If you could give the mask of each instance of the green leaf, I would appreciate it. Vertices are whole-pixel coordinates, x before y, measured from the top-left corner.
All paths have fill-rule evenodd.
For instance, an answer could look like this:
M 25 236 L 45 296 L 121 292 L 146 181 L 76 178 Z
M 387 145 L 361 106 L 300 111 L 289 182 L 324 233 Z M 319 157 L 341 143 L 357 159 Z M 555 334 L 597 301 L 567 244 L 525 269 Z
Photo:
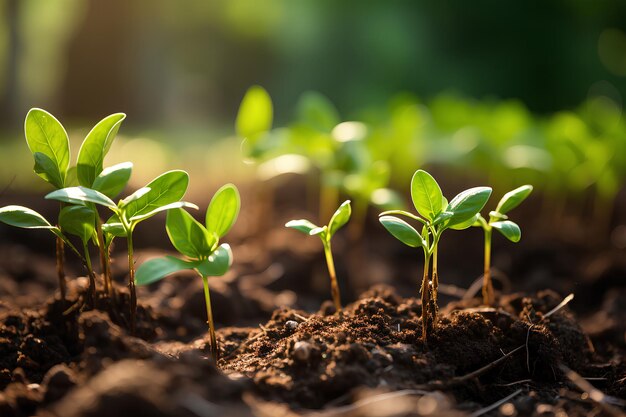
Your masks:
M 320 235 L 320 236 L 322 240 L 326 240 L 327 236 L 328 226 L 327 227 L 326 225 L 321 227 L 317 227 L 311 230 L 309 233 L 310 236 Z
M 206 213 L 206 228 L 210 231 L 215 233 L 221 238 L 229 231 L 237 219 L 240 209 L 241 202 L 239 193 L 236 187 L 232 184 L 226 184 L 217 191 L 211 200 Z
M 252 86 L 246 93 L 240 105 L 236 121 L 236 131 L 239 136 L 247 139 L 253 143 L 258 138 L 260 134 L 264 133 L 271 129 L 273 117 L 273 110 L 271 98 L 265 89 L 259 86 Z
M 491 226 L 500 232 L 504 236 L 508 239 L 513 242 L 518 242 L 521 238 L 521 231 L 519 226 L 515 223 L 507 220 L 508 221 L 502 221 L 491 223 Z
M 22 228 L 32 229 L 36 229 L 40 228 L 45 229 L 54 229 L 55 227 L 50 224 L 42 215 L 31 209 L 26 207 L 14 205 L 4 207 L 0 208 L 0 221 L 9 225 Z
M 180 170 L 173 170 L 160 175 L 151 182 L 122 201 L 120 208 L 123 208 L 125 215 L 128 219 L 150 213 L 154 210 L 162 206 L 179 201 L 184 195 L 188 187 L 189 179 L 187 172 Z
M 302 232 L 308 235 L 313 230 L 318 228 L 318 226 L 309 221 L 305 219 L 301 219 L 297 220 L 292 220 L 286 223 L 284 227 L 292 228 Z
M 95 228 L 96 213 L 92 208 L 84 206 L 67 206 L 60 211 L 59 218 L 59 223 L 61 230 L 65 233 L 71 234 L 79 237 L 85 245 L 94 234 Z
M 467 220 L 466 221 L 449 226 L 451 229 L 458 230 L 463 230 L 468 228 L 472 226 L 477 222 L 480 215 L 481 214 L 477 213 L 475 215 L 471 217 Z
M 210 232 L 200 223 L 193 218 L 189 213 L 182 209 L 176 209 L 168 211 L 166 222 L 166 231 L 174 247 L 182 254 L 192 258 L 198 259 L 209 255 L 214 249 L 218 242 L 218 238 L 216 234 Z
M 470 219 L 484 207 L 491 194 L 492 190 L 490 187 L 474 187 L 460 193 L 450 201 L 447 210 L 453 213 L 453 215 L 449 220 L 447 226 L 450 227 L 466 222 Z
M 209 258 L 199 263 L 196 268 L 203 276 L 221 276 L 226 273 L 232 264 L 233 257 L 231 247 L 227 244 L 221 244 L 211 255 Z
M 321 132 L 330 133 L 335 126 L 341 121 L 337 110 L 330 100 L 320 93 L 314 92 L 306 92 L 300 97 L 297 107 L 298 120 L 307 126 Z
M 46 199 L 51 199 L 73 204 L 83 205 L 88 202 L 105 206 L 113 210 L 117 209 L 116 204 L 108 197 L 100 192 L 86 187 L 79 186 L 77 187 L 69 187 L 54 191 L 45 196 Z
M 36 152 L 33 154 L 35 162 L 33 169 L 35 173 L 48 182 L 57 188 L 63 188 L 67 182 L 67 175 L 63 178 L 55 162 L 48 156 L 40 152 Z
M 163 206 L 158 207 L 151 211 L 147 213 L 141 215 L 137 215 L 132 217 L 128 220 L 132 223 L 136 224 L 153 216 L 161 212 L 162 212 L 174 209 L 185 208 L 192 208 L 198 210 L 198 206 L 192 203 L 182 201 L 178 201 L 173 203 L 167 204 Z
M 433 226 L 439 225 L 453 216 L 453 213 L 448 211 L 444 211 L 440 213 L 439 213 L 432 222 Z
M 527 198 L 533 189 L 533 185 L 524 185 L 513 190 L 505 194 L 500 201 L 497 206 L 496 211 L 502 214 L 505 214 L 516 207 Z
M 86 137 L 82 144 L 78 154 L 77 165 L 77 174 L 80 185 L 87 187 L 92 187 L 96 178 L 103 171 L 103 163 L 105 156 L 108 152 L 122 122 L 127 116 L 122 113 L 117 113 L 106 117 L 95 125 Z
M 425 243 L 421 235 L 410 225 L 404 221 L 394 216 L 384 216 L 379 218 L 380 223 L 397 239 L 403 243 L 411 247 L 418 247 L 425 246 Z
M 102 226 L 103 232 L 111 237 L 126 237 L 126 231 L 123 226 L 117 214 L 113 214 Z
M 411 185 L 411 196 L 415 207 L 420 215 L 432 222 L 438 214 L 442 211 L 444 199 L 441 189 L 435 179 L 425 171 L 421 170 L 417 170 L 412 178 Z
M 36 165 L 35 169 L 38 175 L 58 188 L 63 188 L 65 185 L 65 180 L 70 160 L 70 147 L 68 135 L 59 121 L 49 113 L 42 109 L 34 108 L 28 112 L 25 121 L 25 132 L 26 140 L 30 150 L 36 158 Z M 46 156 L 47 159 L 40 157 L 39 161 L 37 160 L 36 153 L 40 153 Z
M 167 256 L 162 258 L 157 258 L 146 261 L 137 268 L 135 276 L 135 281 L 137 285 L 147 285 L 158 281 L 171 274 L 184 270 L 192 270 L 197 266 L 198 262 L 196 261 L 185 261 L 171 256 Z
M 330 238 L 335 234 L 337 230 L 347 223 L 350 218 L 351 214 L 351 209 L 350 200 L 345 200 L 347 201 L 343 202 L 333 215 L 328 225 L 329 235 Z
M 92 188 L 111 198 L 115 198 L 126 186 L 131 176 L 133 165 L 131 162 L 124 162 L 104 169 L 94 180 Z

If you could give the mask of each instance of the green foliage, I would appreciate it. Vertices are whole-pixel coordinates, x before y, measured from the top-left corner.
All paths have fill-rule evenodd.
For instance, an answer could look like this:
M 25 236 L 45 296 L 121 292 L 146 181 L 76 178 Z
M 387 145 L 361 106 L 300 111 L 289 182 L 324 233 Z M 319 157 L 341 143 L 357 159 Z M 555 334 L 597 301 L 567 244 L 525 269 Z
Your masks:
M 95 179 L 93 182 L 93 189 L 101 193 L 110 198 L 115 198 L 122 192 L 127 185 L 131 175 L 133 166 L 132 162 L 124 162 L 104 169 Z
M 409 224 L 403 220 L 393 216 L 381 216 L 379 219 L 380 223 L 397 239 L 406 245 L 412 247 L 426 247 L 427 244 L 418 231 Z
M 273 111 L 272 102 L 270 97 L 266 90 L 259 86 L 252 86 L 246 93 L 240 106 L 236 121 L 236 126 L 237 134 L 242 137 L 253 143 L 257 141 L 260 136 L 271 129 L 273 117 Z
M 350 200 L 347 200 L 340 205 L 331 218 L 328 224 L 320 227 L 305 219 L 293 220 L 290 221 L 285 224 L 286 227 L 295 229 L 309 235 L 319 235 L 325 245 L 329 244 L 334 234 L 349 221 L 352 212 L 351 209 Z
M 515 243 L 521 239 L 521 229 L 517 224 L 509 220 L 506 213 L 520 205 L 530 194 L 533 189 L 533 185 L 524 185 L 508 192 L 502 197 L 497 206 L 496 210 L 490 212 L 489 221 L 485 220 L 482 216 L 478 215 L 473 225 L 482 227 L 486 232 L 490 232 L 494 228 L 509 240 Z
M 42 215 L 33 210 L 26 207 L 14 205 L 11 205 L 0 208 L 0 221 L 6 224 L 16 227 L 30 229 L 36 229 L 40 228 L 45 229 L 55 229 L 56 227 L 51 225 Z
M 233 226 L 238 216 L 240 209 L 240 198 L 237 188 L 231 184 L 226 184 L 218 190 L 210 202 L 206 214 L 206 225 L 207 229 L 213 231 L 220 238 L 224 236 Z
M 59 225 L 62 231 L 69 234 L 77 236 L 80 238 L 84 245 L 95 235 L 95 223 L 96 213 L 92 208 L 84 206 L 67 206 L 60 211 L 59 218 Z

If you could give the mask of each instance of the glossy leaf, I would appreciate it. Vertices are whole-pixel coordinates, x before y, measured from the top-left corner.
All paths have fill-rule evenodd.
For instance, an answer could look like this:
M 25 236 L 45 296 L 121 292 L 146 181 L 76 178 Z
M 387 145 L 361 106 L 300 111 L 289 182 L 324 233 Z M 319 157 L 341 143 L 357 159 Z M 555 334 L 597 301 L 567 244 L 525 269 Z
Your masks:
M 167 256 L 162 258 L 157 258 L 149 260 L 141 264 L 137 269 L 135 275 L 136 285 L 147 285 L 156 282 L 173 273 L 185 270 L 192 270 L 198 265 L 198 261 L 185 261 L 171 256 Z
M 221 238 L 232 228 L 239 214 L 241 202 L 239 193 L 236 187 L 232 184 L 226 184 L 217 191 L 211 200 L 206 213 L 206 228 L 210 231 L 215 233 Z
M 496 211 L 502 214 L 505 214 L 516 207 L 524 201 L 529 195 L 532 192 L 533 188 L 531 185 L 524 185 L 513 190 L 505 194 L 500 201 L 497 206 Z
M 284 227 L 292 228 L 302 232 L 308 235 L 313 230 L 318 228 L 318 226 L 305 219 L 300 219 L 298 220 L 292 220 L 286 223 Z
M 436 226 L 444 222 L 453 216 L 453 213 L 448 211 L 444 211 L 444 212 L 439 213 L 432 222 L 433 226 Z
M 421 235 L 410 225 L 404 221 L 394 216 L 383 216 L 379 218 L 380 223 L 397 239 L 408 246 L 417 247 L 425 246 L 425 243 Z
M 35 169 L 38 175 L 58 188 L 63 188 L 65 185 L 65 180 L 70 160 L 70 146 L 68 136 L 63 126 L 54 116 L 42 109 L 34 108 L 28 112 L 25 121 L 25 132 L 26 140 L 30 150 L 36 158 L 36 164 Z M 46 158 L 40 156 L 38 161 L 36 153 L 44 154 Z
M 173 170 L 165 173 L 159 176 L 137 192 L 133 193 L 129 198 L 123 200 L 122 206 L 128 219 L 147 214 L 160 207 L 179 201 L 184 195 L 187 189 L 189 181 L 189 176 L 185 171 L 179 170 Z
M 233 257 L 231 247 L 227 244 L 221 244 L 211 255 L 208 259 L 200 262 L 196 268 L 203 276 L 221 276 L 226 273 L 232 264 Z
M 78 154 L 77 165 L 77 176 L 80 185 L 87 187 L 92 187 L 97 176 L 102 172 L 104 159 L 109 150 L 123 120 L 125 119 L 126 115 L 122 113 L 117 113 L 108 116 L 96 124 L 88 134 L 82 144 Z
M 259 86 L 252 86 L 246 93 L 240 105 L 236 121 L 236 130 L 238 135 L 253 142 L 259 135 L 271 129 L 273 117 L 273 110 L 271 98 L 265 89 Z
M 491 187 L 475 187 L 470 189 L 463 191 L 451 200 L 448 206 L 447 211 L 453 212 L 453 216 L 448 220 L 448 228 L 465 222 L 470 219 L 484 207 L 490 196 L 492 191 Z
M 14 205 L 4 207 L 0 208 L 0 221 L 9 225 L 22 228 L 33 229 L 41 228 L 46 229 L 52 229 L 54 228 L 42 215 L 31 209 L 26 207 Z
M 444 198 L 441 190 L 435 179 L 425 171 L 419 170 L 415 172 L 412 178 L 411 185 L 411 196 L 415 207 L 420 215 L 429 220 L 433 221 L 437 215 L 441 212 L 443 208 Z
M 519 227 L 516 223 L 506 220 L 508 221 L 502 221 L 491 223 L 492 227 L 497 230 L 504 236 L 508 239 L 513 242 L 518 242 L 521 238 L 521 231 Z
M 102 229 L 104 233 L 112 237 L 126 237 L 126 231 L 123 226 L 117 215 L 118 214 L 114 214 L 102 225 Z
M 96 213 L 92 208 L 84 206 L 67 206 L 60 211 L 59 218 L 59 223 L 61 230 L 65 233 L 71 234 L 79 237 L 85 245 L 94 234 L 95 228 Z
M 349 221 L 351 214 L 351 209 L 350 200 L 345 200 L 335 212 L 331 218 L 328 227 L 330 238 L 343 226 Z
M 318 227 L 317 227 L 311 230 L 309 233 L 310 236 L 320 235 L 321 239 L 325 241 L 326 241 L 328 236 L 327 232 L 328 230 L 328 226 L 324 225 L 326 226 Z
M 199 209 L 198 206 L 192 203 L 182 201 L 178 201 L 173 203 L 167 204 L 163 206 L 158 207 L 151 211 L 147 213 L 140 215 L 136 215 L 127 220 L 131 221 L 130 222 L 135 224 L 147 219 L 161 212 L 162 212 L 174 209 L 184 208 L 188 208 Z
M 106 168 L 94 179 L 92 188 L 111 198 L 115 198 L 126 186 L 131 176 L 133 165 L 131 162 L 125 162 Z
M 93 203 L 105 206 L 115 210 L 117 207 L 115 203 L 108 197 L 100 192 L 86 187 L 79 186 L 77 187 L 69 187 L 54 191 L 45 196 L 46 199 L 51 199 L 73 204 L 83 205 L 86 203 Z
M 451 229 L 458 230 L 463 230 L 468 228 L 474 226 L 476 222 L 477 222 L 480 215 L 481 214 L 477 213 L 475 215 L 471 217 L 467 220 L 463 222 L 455 224 L 450 226 Z
M 209 255 L 213 250 L 218 241 L 217 235 L 208 231 L 204 226 L 193 218 L 189 213 L 182 209 L 176 209 L 168 211 L 166 222 L 166 231 L 174 247 L 182 254 L 192 258 L 198 259 Z

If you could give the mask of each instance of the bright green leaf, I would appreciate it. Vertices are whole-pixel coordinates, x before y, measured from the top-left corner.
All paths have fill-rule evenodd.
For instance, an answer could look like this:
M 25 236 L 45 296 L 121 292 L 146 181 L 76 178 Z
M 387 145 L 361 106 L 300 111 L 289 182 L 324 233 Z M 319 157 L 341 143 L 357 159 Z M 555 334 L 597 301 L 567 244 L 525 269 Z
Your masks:
M 453 216 L 453 213 L 448 211 L 444 211 L 440 213 L 439 213 L 432 222 L 433 226 L 439 225 Z
M 227 244 L 221 244 L 211 255 L 208 259 L 200 262 L 196 268 L 203 276 L 221 276 L 226 273 L 232 264 L 233 257 L 231 247 Z
M 229 231 L 235 222 L 239 213 L 241 204 L 239 192 L 233 184 L 226 184 L 217 191 L 211 200 L 206 213 L 206 228 L 210 231 L 215 233 L 221 238 Z
M 192 258 L 198 259 L 209 255 L 213 250 L 218 241 L 217 235 L 208 231 L 204 226 L 193 218 L 189 213 L 182 209 L 175 209 L 168 212 L 166 222 L 166 227 L 167 233 L 174 247 L 182 254 Z
M 128 219 L 150 213 L 154 210 L 162 206 L 179 201 L 184 195 L 187 189 L 189 181 L 189 176 L 185 171 L 179 170 L 173 170 L 165 173 L 159 176 L 140 190 L 142 192 L 135 192 L 128 198 L 123 200 L 122 206 Z
M 163 206 L 158 207 L 151 211 L 147 213 L 141 215 L 137 215 L 132 217 L 128 220 L 132 223 L 136 224 L 153 216 L 161 212 L 162 212 L 174 209 L 184 208 L 188 208 L 199 209 L 198 206 L 192 203 L 182 201 L 178 201 L 173 203 L 167 204 Z
M 33 155 L 39 152 L 48 158 L 41 158 L 38 162 L 36 158 L 36 171 L 44 180 L 50 182 L 58 188 L 63 188 L 65 185 L 65 180 L 70 160 L 70 146 L 68 136 L 63 126 L 54 116 L 42 109 L 34 108 L 28 112 L 25 121 L 25 134 L 27 143 Z
M 69 187 L 54 191 L 45 196 L 46 199 L 51 199 L 73 204 L 83 205 L 88 202 L 105 206 L 114 210 L 118 208 L 115 203 L 108 197 L 100 192 L 86 187 L 79 186 L 77 187 Z
M 326 225 L 321 227 L 317 227 L 311 230 L 309 233 L 310 236 L 320 235 L 320 236 L 322 240 L 326 240 L 327 236 L 328 226 L 327 227 Z
M 425 171 L 421 170 L 417 170 L 412 178 L 411 185 L 411 196 L 415 207 L 420 215 L 432 222 L 438 214 L 442 211 L 444 199 L 441 189 L 435 179 Z
M 42 215 L 31 209 L 26 207 L 14 205 L 4 207 L 0 208 L 0 221 L 9 225 L 22 228 L 33 229 L 41 228 L 46 229 L 52 229 L 54 228 Z
M 106 117 L 95 125 L 86 137 L 82 144 L 78 154 L 77 167 L 77 175 L 80 185 L 87 187 L 92 187 L 97 176 L 102 172 L 104 159 L 109 150 L 123 120 L 125 119 L 126 115 L 122 113 L 117 113 Z
M 419 233 L 410 225 L 404 221 L 396 217 L 390 216 L 384 216 L 379 218 L 380 223 L 396 238 L 406 245 L 413 247 L 418 247 L 425 246 L 425 242 Z
M 351 209 L 350 200 L 345 200 L 347 201 L 343 202 L 333 215 L 328 225 L 329 234 L 331 238 L 336 232 L 340 228 L 347 223 L 350 218 L 351 214 Z
M 481 214 L 477 213 L 475 215 L 471 217 L 467 220 L 463 222 L 457 223 L 453 225 L 450 226 L 451 229 L 458 230 L 463 230 L 473 226 L 477 222 L 480 215 Z
M 502 221 L 491 223 L 492 227 L 497 230 L 504 236 L 508 239 L 513 242 L 518 242 L 521 238 L 521 231 L 519 227 L 516 223 L 506 220 L 508 221 Z
M 271 129 L 273 117 L 273 110 L 271 98 L 265 89 L 259 86 L 252 86 L 246 93 L 241 103 L 236 120 L 236 131 L 239 136 L 253 142 L 258 138 L 260 134 L 264 133 Z
M 137 285 L 147 285 L 156 282 L 173 273 L 185 270 L 192 270 L 198 265 L 198 261 L 185 261 L 171 256 L 167 256 L 162 258 L 157 258 L 146 261 L 137 268 L 135 276 L 135 281 Z
M 533 185 L 524 185 L 513 190 L 505 194 L 500 201 L 497 206 L 496 211 L 502 214 L 505 214 L 516 207 L 527 198 L 533 189 Z
M 474 187 L 460 193 L 450 201 L 447 210 L 453 213 L 453 215 L 448 222 L 448 228 L 465 222 L 470 219 L 484 207 L 491 194 L 492 190 L 490 187 Z
M 85 245 L 94 234 L 95 228 L 96 213 L 92 208 L 84 206 L 67 206 L 60 211 L 59 218 L 59 224 L 62 232 L 78 236 Z
M 94 179 L 92 188 L 111 198 L 115 198 L 126 186 L 131 176 L 133 165 L 131 162 L 125 162 L 106 168 Z
M 284 227 L 292 228 L 300 231 L 308 235 L 313 230 L 317 228 L 318 228 L 318 226 L 305 219 L 301 219 L 297 220 L 292 220 L 286 223 Z

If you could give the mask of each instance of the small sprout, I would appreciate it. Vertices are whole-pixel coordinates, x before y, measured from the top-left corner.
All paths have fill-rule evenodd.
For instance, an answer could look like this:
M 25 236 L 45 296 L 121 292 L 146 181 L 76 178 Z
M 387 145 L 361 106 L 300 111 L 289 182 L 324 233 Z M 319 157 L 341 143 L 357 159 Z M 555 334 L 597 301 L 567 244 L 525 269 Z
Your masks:
M 146 285 L 157 281 L 173 273 L 188 269 L 196 271 L 203 280 L 205 298 L 211 343 L 212 358 L 217 364 L 218 356 L 218 350 L 213 319 L 208 281 L 208 276 L 222 276 L 227 272 L 232 263 L 232 251 L 228 244 L 220 244 L 219 240 L 232 228 L 238 216 L 240 209 L 240 197 L 237 188 L 232 184 L 227 184 L 218 190 L 213 197 L 207 209 L 204 226 L 183 209 L 170 210 L 167 215 L 166 226 L 167 232 L 171 242 L 178 252 L 185 256 L 185 260 L 170 256 L 153 259 L 143 263 L 137 270 L 137 285 Z
M 113 212 L 113 216 L 102 228 L 109 236 L 101 240 L 107 248 L 114 236 L 126 237 L 127 241 L 130 301 L 130 319 L 131 331 L 135 333 L 135 321 L 137 301 L 136 297 L 133 246 L 133 232 L 138 223 L 164 211 L 185 207 L 198 208 L 193 204 L 181 201 L 188 187 L 189 177 L 185 171 L 173 170 L 160 175 L 148 184 L 121 200 L 117 204 L 106 195 L 99 191 L 82 186 L 64 188 L 50 193 L 45 197 L 67 203 L 87 206 L 94 204 L 105 206 Z
M 290 221 L 284 226 L 298 230 L 309 235 L 318 235 L 322 241 L 323 246 L 331 282 L 331 291 L 335 307 L 337 312 L 341 312 L 342 308 L 341 303 L 339 286 L 338 286 L 334 264 L 331 247 L 331 240 L 333 235 L 343 226 L 347 223 L 351 215 L 351 210 L 350 201 L 346 200 L 335 212 L 327 225 L 320 227 L 304 219 Z
M 516 224 L 508 219 L 507 213 L 522 203 L 529 195 L 534 188 L 530 185 L 524 185 L 513 190 L 505 194 L 499 202 L 495 210 L 490 212 L 488 221 L 478 213 L 471 225 L 483 227 L 484 233 L 484 269 L 482 295 L 484 304 L 488 305 L 492 305 L 494 301 L 494 294 L 493 285 L 491 277 L 491 245 L 492 229 L 499 231 L 505 237 L 512 242 L 517 243 L 521 238 L 521 228 Z
M 473 223 L 477 214 L 485 205 L 491 194 L 491 187 L 476 187 L 461 192 L 448 203 L 435 179 L 425 171 L 419 169 L 413 176 L 411 183 L 411 197 L 419 216 L 402 210 L 394 210 L 381 213 L 379 220 L 384 227 L 398 240 L 410 247 L 421 247 L 424 253 L 425 261 L 421 286 L 422 314 L 422 336 L 425 343 L 431 330 L 436 323 L 437 311 L 438 275 L 437 266 L 438 246 L 442 233 L 449 228 L 458 229 L 470 227 Z M 393 214 L 405 216 L 422 224 L 421 233 L 404 220 L 394 216 Z M 432 282 L 429 278 L 432 259 Z

